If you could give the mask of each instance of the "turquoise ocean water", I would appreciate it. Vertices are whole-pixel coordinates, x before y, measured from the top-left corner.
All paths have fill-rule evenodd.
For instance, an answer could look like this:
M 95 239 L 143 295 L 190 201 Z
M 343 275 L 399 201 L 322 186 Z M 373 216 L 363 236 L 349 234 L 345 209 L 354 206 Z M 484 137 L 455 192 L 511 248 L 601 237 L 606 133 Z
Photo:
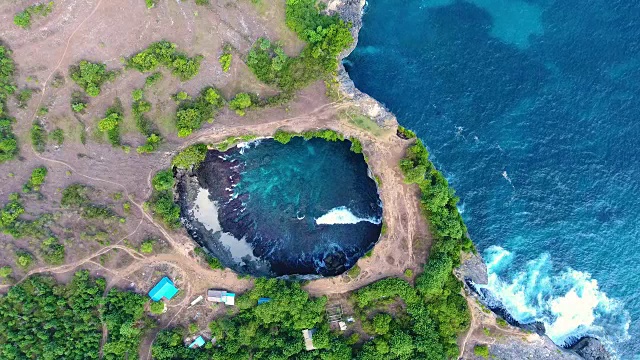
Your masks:
M 367 5 L 358 46 L 344 63 L 357 86 L 391 108 L 402 125 L 414 129 L 428 145 L 435 163 L 443 171 L 461 198 L 460 207 L 471 235 L 490 268 L 490 286 L 518 321 L 544 321 L 549 336 L 560 345 L 585 334 L 601 337 L 620 359 L 640 359 L 640 89 L 640 2 L 613 0 L 402 0 L 374 0 Z

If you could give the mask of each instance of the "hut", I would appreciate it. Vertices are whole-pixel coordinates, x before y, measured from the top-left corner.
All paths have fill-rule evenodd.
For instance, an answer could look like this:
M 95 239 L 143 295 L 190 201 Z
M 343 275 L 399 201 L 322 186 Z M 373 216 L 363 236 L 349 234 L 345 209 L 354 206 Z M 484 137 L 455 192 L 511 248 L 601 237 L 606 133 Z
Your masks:
M 175 296 L 178 291 L 173 282 L 167 277 L 163 277 L 149 292 L 148 294 L 153 301 L 159 301 L 163 298 L 169 300 Z
M 229 292 L 222 290 L 217 290 L 211 289 L 207 291 L 207 300 L 212 302 L 223 303 L 231 306 L 235 305 L 235 293 Z

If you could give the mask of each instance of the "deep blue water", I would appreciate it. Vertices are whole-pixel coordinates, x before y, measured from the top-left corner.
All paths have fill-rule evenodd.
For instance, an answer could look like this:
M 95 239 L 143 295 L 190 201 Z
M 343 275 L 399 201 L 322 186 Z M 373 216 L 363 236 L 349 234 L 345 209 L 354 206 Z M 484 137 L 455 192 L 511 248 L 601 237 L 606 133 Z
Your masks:
M 336 275 L 348 269 L 377 242 L 380 234 L 382 210 L 375 182 L 368 175 L 368 168 L 362 154 L 350 152 L 350 141 L 329 142 L 318 139 L 304 140 L 298 136 L 285 145 L 268 138 L 223 152 L 209 151 L 205 160 L 196 172 L 199 187 L 194 201 L 189 202 L 183 214 L 190 225 L 205 224 L 208 231 L 189 232 L 226 265 L 242 272 L 263 275 Z
M 461 198 L 460 207 L 473 240 L 484 255 L 491 273 L 490 287 L 499 294 L 512 314 L 520 321 L 544 320 L 550 337 L 561 344 L 575 336 L 590 334 L 604 338 L 621 359 L 640 359 L 640 186 L 640 2 L 624 0 L 423 0 L 370 0 L 357 47 L 345 64 L 356 85 L 391 108 L 402 125 L 414 129 L 428 145 L 435 163 L 445 174 Z

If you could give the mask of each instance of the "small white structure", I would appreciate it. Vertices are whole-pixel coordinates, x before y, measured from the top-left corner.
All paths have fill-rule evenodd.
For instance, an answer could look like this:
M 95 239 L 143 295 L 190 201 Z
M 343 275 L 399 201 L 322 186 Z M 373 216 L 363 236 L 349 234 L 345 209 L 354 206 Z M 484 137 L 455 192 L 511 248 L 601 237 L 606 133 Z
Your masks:
M 341 331 L 346 331 L 347 329 L 347 324 L 343 321 L 339 321 L 339 327 Z
M 302 331 L 305 344 L 305 349 L 308 351 L 314 350 L 316 349 L 314 345 L 313 344 L 312 336 L 314 331 L 314 329 L 304 329 Z
M 199 296 L 189 304 L 191 305 L 189 306 L 193 306 L 197 304 L 203 300 L 203 296 L 201 295 Z
M 235 305 L 235 293 L 228 292 L 223 290 L 217 290 L 211 289 L 207 291 L 207 300 L 212 302 L 223 303 L 231 306 Z

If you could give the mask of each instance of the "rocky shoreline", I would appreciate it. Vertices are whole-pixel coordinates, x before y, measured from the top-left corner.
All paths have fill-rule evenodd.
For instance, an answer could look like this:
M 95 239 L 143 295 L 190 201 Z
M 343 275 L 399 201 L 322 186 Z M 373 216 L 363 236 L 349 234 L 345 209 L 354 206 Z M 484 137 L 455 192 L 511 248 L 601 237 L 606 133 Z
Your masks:
M 545 334 L 544 324 L 538 322 L 526 324 L 522 324 L 512 317 L 495 296 L 486 289 L 479 287 L 488 283 L 487 266 L 478 254 L 471 254 L 456 271 L 456 275 L 463 281 L 466 295 L 471 300 L 477 302 L 490 309 L 494 318 L 498 317 L 504 319 L 510 325 L 521 330 L 521 333 L 491 344 L 491 353 L 494 358 L 501 359 L 520 359 L 525 358 L 550 359 L 566 359 L 609 360 L 614 358 L 598 339 L 588 336 L 582 337 L 566 348 L 556 345 Z M 380 102 L 357 88 L 342 64 L 342 60 L 348 56 L 357 46 L 359 32 L 363 24 L 362 17 L 367 0 L 329 0 L 327 4 L 327 11 L 337 13 L 344 20 L 353 24 L 352 33 L 354 40 L 352 46 L 340 55 L 337 79 L 340 92 L 356 107 L 365 115 L 376 121 L 380 126 L 391 127 L 398 124 L 397 118 Z M 538 334 L 534 341 L 523 341 L 530 333 Z M 463 352 L 461 359 L 465 356 Z

